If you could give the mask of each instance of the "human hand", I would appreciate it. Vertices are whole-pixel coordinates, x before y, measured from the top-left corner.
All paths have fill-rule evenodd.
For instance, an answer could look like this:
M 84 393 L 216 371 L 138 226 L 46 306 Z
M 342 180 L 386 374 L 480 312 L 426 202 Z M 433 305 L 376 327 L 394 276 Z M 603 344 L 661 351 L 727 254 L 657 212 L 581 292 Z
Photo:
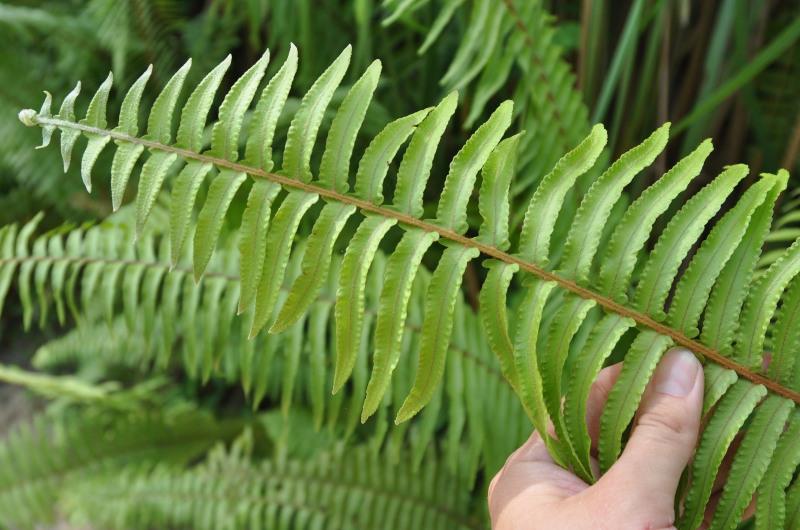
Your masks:
M 628 444 L 617 462 L 592 486 L 556 464 L 549 454 L 540 435 L 534 432 L 527 442 L 511 455 L 504 466 L 493 479 L 489 488 L 489 507 L 493 530 L 644 529 L 674 529 L 674 499 L 681 475 L 693 453 L 700 427 L 704 384 L 702 367 L 690 351 L 675 348 L 665 354 L 643 396 Z M 596 455 L 600 416 L 611 388 L 619 376 L 621 364 L 603 369 L 591 389 L 587 405 L 587 425 L 592 441 L 592 452 Z M 597 463 L 594 457 L 592 463 L 597 472 Z

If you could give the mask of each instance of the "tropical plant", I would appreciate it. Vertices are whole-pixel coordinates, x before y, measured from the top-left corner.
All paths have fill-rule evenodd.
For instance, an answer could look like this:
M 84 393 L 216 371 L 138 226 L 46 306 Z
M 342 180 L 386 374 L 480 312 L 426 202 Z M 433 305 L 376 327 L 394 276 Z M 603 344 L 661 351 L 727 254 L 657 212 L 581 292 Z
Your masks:
M 237 224 L 239 288 L 210 287 L 211 315 L 238 307 L 251 340 L 263 330 L 311 338 L 324 324 L 304 327 L 303 321 L 324 288 L 335 290 L 335 366 L 331 388 L 338 393 L 352 377 L 356 393 L 364 395 L 360 419 L 365 422 L 396 390 L 393 371 L 399 366 L 410 301 L 423 258 L 436 267 L 427 284 L 417 344 L 417 372 L 403 403 L 392 399 L 398 424 L 434 403 L 447 363 L 466 264 L 482 256 L 487 273 L 479 294 L 481 322 L 506 379 L 538 432 L 552 419 L 558 438 L 544 437 L 555 460 L 591 483 L 597 479 L 590 467 L 585 405 L 589 387 L 606 361 L 622 359 L 622 371 L 601 418 L 599 458 L 602 473 L 617 459 L 645 386 L 661 355 L 673 344 L 681 344 L 703 357 L 707 382 L 705 408 L 710 415 L 691 466 L 680 528 L 697 527 L 726 451 L 750 417 L 715 515 L 713 526 L 734 529 L 757 488 L 757 524 L 780 526 L 797 515 L 796 484 L 790 486 L 800 455 L 796 438 L 800 363 L 795 363 L 798 340 L 800 245 L 796 240 L 767 269 L 755 269 L 771 224 L 774 204 L 787 185 L 788 173 L 765 174 L 723 210 L 748 171 L 746 165 L 731 166 L 681 205 L 660 233 L 650 233 L 655 223 L 699 173 L 713 146 L 704 141 L 609 222 L 626 186 L 663 151 L 669 137 L 667 123 L 593 179 L 574 216 L 558 224 L 564 197 L 578 179 L 594 167 L 606 143 L 606 130 L 599 124 L 541 180 L 526 210 L 521 233 L 509 231 L 509 194 L 521 133 L 503 139 L 513 118 L 513 104 L 502 102 L 453 157 L 444 184 L 433 211 L 426 211 L 422 199 L 441 137 L 458 103 L 454 92 L 437 105 L 391 122 L 370 141 L 353 172 L 351 159 L 358 133 L 379 78 L 381 64 L 375 61 L 345 95 L 332 121 L 324 145 L 317 138 L 327 107 L 346 72 L 351 53 L 349 46 L 317 80 L 293 113 L 284 149 L 273 149 L 274 134 L 297 67 L 297 51 L 292 46 L 284 63 L 263 89 L 251 117 L 248 112 L 269 61 L 268 52 L 230 88 L 211 126 L 209 150 L 202 133 L 229 58 L 216 67 L 194 88 L 183 107 L 174 142 L 171 125 L 189 62 L 172 77 L 149 110 L 146 135 L 138 135 L 139 101 L 152 70 L 147 70 L 125 95 L 117 126 L 111 130 L 105 118 L 111 75 L 94 94 L 84 119 L 78 121 L 73 108 L 81 86 L 70 92 L 54 116 L 49 93 L 40 111 L 22 110 L 20 120 L 42 128 L 45 146 L 58 128 L 65 167 L 81 134 L 88 138 L 80 163 L 85 186 L 92 189 L 91 169 L 100 152 L 113 141 L 112 206 L 118 209 L 137 160 L 149 149 L 139 176 L 133 236 L 137 246 L 150 247 L 147 224 L 164 181 L 173 181 L 164 244 L 175 274 L 190 246 L 193 281 L 207 281 L 218 240 L 227 227 Z M 37 266 L 27 247 L 33 225 L 4 231 L 0 288 L 4 296 L 19 264 L 21 296 L 36 270 L 37 285 L 44 285 L 49 272 L 58 292 L 68 264 Z M 84 306 L 96 305 L 95 291 L 113 308 L 115 285 L 126 266 L 123 302 L 135 307 L 142 275 L 138 262 L 129 260 L 106 273 L 97 292 L 100 265 L 84 272 Z M 365 310 L 368 277 L 379 247 L 392 247 L 379 283 L 376 316 Z M 187 371 L 214 369 L 216 358 L 187 349 Z M 167 283 L 181 284 L 165 275 L 160 319 L 178 317 Z M 60 237 L 37 239 L 39 256 L 58 253 Z M 396 155 L 410 137 L 398 167 L 391 192 L 383 186 Z M 357 380 L 367 349 L 374 351 L 370 381 Z M 300 267 L 285 295 L 280 295 L 290 259 Z M 182 480 L 155 470 L 142 486 Z M 181 316 L 188 331 L 198 326 L 193 314 L 196 299 Z M 228 211 L 236 193 L 249 196 L 244 211 Z M 348 233 L 340 266 L 333 258 L 342 232 Z M 142 299 L 154 297 L 162 276 L 141 291 Z M 315 219 L 307 236 L 296 237 L 305 217 Z M 186 285 L 183 297 L 201 296 Z M 658 239 L 652 250 L 645 248 L 649 237 Z M 196 228 L 190 220 L 199 201 Z M 772 359 L 764 369 L 766 344 Z

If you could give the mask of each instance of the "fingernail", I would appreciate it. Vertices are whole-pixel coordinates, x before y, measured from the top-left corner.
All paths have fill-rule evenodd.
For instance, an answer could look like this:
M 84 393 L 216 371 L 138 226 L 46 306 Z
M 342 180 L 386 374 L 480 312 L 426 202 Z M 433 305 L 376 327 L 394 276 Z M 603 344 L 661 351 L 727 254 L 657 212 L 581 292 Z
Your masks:
M 678 397 L 684 397 L 690 394 L 696 383 L 697 375 L 701 365 L 692 352 L 684 349 L 677 348 L 670 350 L 665 354 L 657 368 L 655 376 L 655 391 Z

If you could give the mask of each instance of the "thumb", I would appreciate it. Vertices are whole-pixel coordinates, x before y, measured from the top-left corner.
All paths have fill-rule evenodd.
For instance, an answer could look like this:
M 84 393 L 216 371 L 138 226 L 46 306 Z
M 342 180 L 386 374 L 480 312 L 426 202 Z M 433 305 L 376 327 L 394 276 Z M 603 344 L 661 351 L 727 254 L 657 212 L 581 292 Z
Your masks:
M 674 499 L 682 472 L 691 458 L 697 439 L 701 417 L 704 381 L 702 368 L 699 362 L 690 351 L 680 348 L 673 348 L 664 355 L 642 399 L 632 433 L 623 454 L 607 475 L 616 475 L 617 484 L 629 487 L 631 495 L 638 497 L 645 496 L 643 504 L 650 507 L 651 513 L 668 526 L 672 524 Z

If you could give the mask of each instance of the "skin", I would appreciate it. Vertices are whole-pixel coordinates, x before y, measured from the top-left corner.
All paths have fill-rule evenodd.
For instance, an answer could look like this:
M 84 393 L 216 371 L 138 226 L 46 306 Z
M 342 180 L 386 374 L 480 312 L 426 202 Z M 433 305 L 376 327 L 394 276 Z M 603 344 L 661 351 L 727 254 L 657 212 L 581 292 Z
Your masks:
M 514 452 L 491 482 L 488 493 L 489 507 L 493 530 L 642 529 L 675 529 L 674 499 L 680 478 L 694 451 L 700 429 L 704 380 L 701 365 L 690 352 L 675 347 L 664 355 L 642 399 L 628 444 L 617 462 L 592 486 L 554 463 L 538 433 L 534 432 L 524 445 Z M 614 365 L 603 370 L 591 389 L 587 406 L 587 424 L 592 441 L 592 452 L 596 456 L 600 416 L 611 388 L 619 376 L 621 365 Z M 707 528 L 724 482 L 726 463 L 718 479 L 702 528 Z M 728 467 L 737 442 L 726 459 Z M 745 513 L 745 518 L 753 514 L 752 504 Z

